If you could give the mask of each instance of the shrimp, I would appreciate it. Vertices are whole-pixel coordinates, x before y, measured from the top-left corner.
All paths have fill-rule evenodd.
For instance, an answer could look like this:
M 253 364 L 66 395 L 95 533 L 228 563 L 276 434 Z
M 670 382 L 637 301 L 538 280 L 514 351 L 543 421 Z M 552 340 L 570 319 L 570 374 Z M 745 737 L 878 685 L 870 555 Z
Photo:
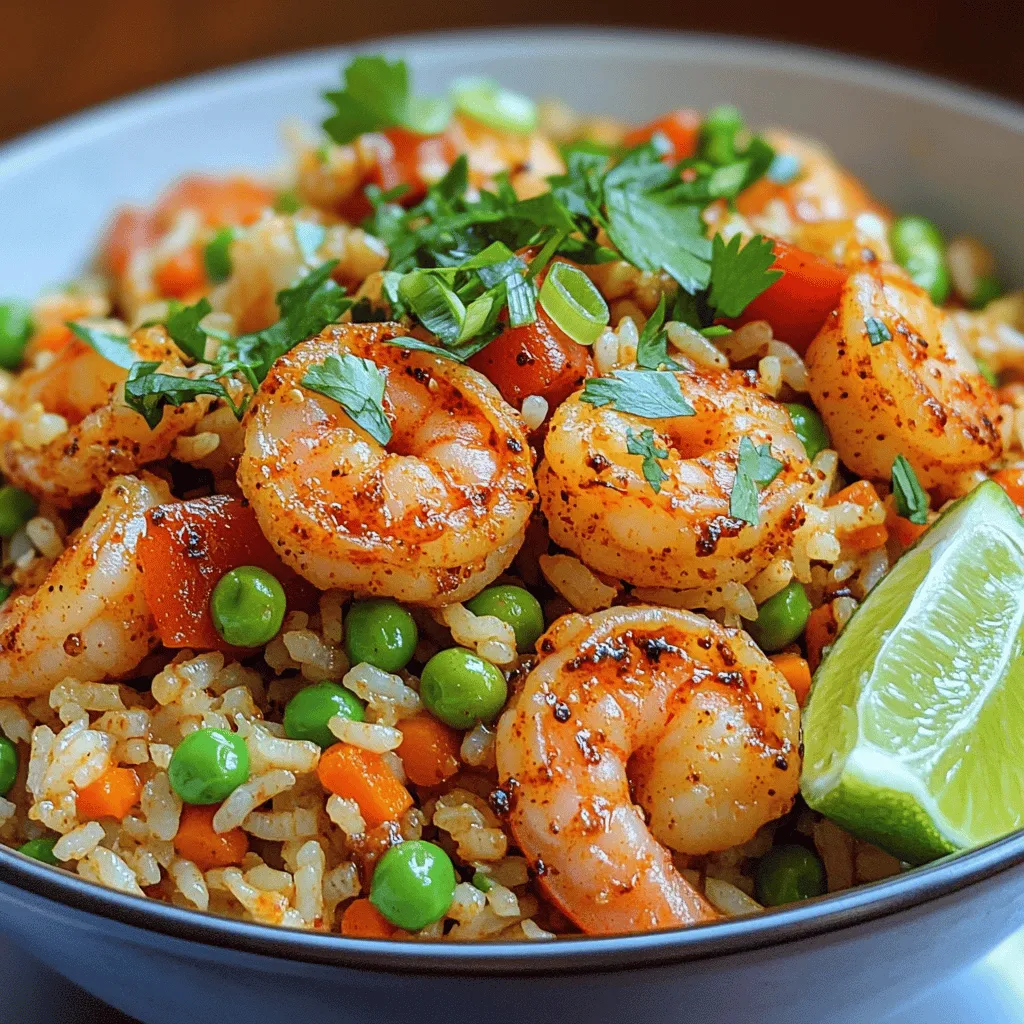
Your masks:
M 652 420 L 583 402 L 578 392 L 554 412 L 544 446 L 545 459 L 538 473 L 538 487 L 551 538 L 594 569 L 641 587 L 706 588 L 728 582 L 747 582 L 775 558 L 791 552 L 793 536 L 806 519 L 805 506 L 816 478 L 785 408 L 756 390 L 754 374 L 731 372 L 676 373 L 682 393 L 695 410 L 695 415 Z M 776 478 L 760 491 L 757 526 L 732 517 L 730 503 L 743 437 L 758 446 L 766 444 L 782 466 Z M 629 453 L 627 446 L 650 428 L 654 447 L 668 455 L 655 461 L 664 476 L 657 492 L 644 476 L 645 457 Z
M 865 249 L 875 258 L 890 259 L 888 232 L 891 216 L 848 171 L 841 167 L 823 146 L 787 132 L 771 131 L 764 134 L 779 155 L 786 157 L 794 163 L 794 175 L 791 181 L 780 183 L 765 176 L 747 189 L 737 198 L 737 210 L 755 230 L 792 243 L 805 250 L 847 265 L 863 263 Z
M 521 420 L 483 375 L 456 362 L 421 351 L 407 350 L 384 343 L 403 334 L 395 324 L 334 325 L 278 359 L 247 411 L 246 442 L 237 477 L 266 534 L 287 564 L 320 589 L 343 588 L 417 604 L 438 605 L 462 600 L 478 592 L 507 568 L 521 545 L 536 496 L 531 454 Z M 308 368 L 345 353 L 371 360 L 386 376 L 383 407 L 394 434 L 384 446 L 356 424 L 338 403 L 301 385 Z
M 68 675 L 85 682 L 127 676 L 159 642 L 156 625 L 146 603 L 140 571 L 136 561 L 136 544 L 145 527 L 146 510 L 172 500 L 166 482 L 147 474 L 140 477 L 120 476 L 109 483 L 69 546 L 51 568 L 44 582 L 32 593 L 14 595 L 0 613 L 0 697 L 33 697 L 45 693 Z
M 828 426 L 834 446 L 843 462 L 858 475 L 872 479 L 888 479 L 896 456 L 906 456 L 924 487 L 937 489 L 946 497 L 957 496 L 972 472 L 1001 454 L 1001 415 L 997 395 L 977 370 L 976 362 L 959 340 L 947 313 L 934 305 L 927 294 L 895 266 L 881 265 L 852 274 L 844 287 L 840 303 L 811 344 L 806 355 L 810 394 Z
M 64 509 L 100 490 L 112 479 L 168 456 L 177 437 L 194 428 L 213 400 L 206 395 L 179 407 L 165 409 L 161 422 L 153 429 L 124 402 L 123 384 L 128 374 L 77 338 L 67 343 L 59 352 L 20 374 L 0 397 L 0 469 L 11 483 Z M 180 354 L 161 327 L 138 330 L 129 342 L 138 360 L 160 362 L 162 373 L 184 373 Z
M 686 611 L 639 606 L 615 607 L 589 616 L 569 615 L 557 621 L 538 644 L 542 657 L 498 725 L 496 747 L 499 776 L 510 799 L 509 823 L 516 842 L 534 866 L 542 886 L 569 917 L 587 933 L 613 933 L 683 926 L 713 919 L 717 915 L 674 867 L 670 850 L 697 856 L 747 842 L 761 826 L 789 811 L 797 794 L 800 765 L 798 705 L 789 684 L 745 634 Z

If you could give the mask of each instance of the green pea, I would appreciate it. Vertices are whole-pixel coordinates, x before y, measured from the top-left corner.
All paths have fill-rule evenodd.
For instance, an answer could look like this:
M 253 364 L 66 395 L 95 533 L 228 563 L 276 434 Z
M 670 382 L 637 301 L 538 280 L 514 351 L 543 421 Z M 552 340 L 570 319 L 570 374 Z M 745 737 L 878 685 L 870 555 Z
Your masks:
M 279 213 L 288 215 L 296 213 L 301 208 L 301 202 L 297 194 L 294 190 L 287 190 L 278 194 L 274 203 L 274 210 Z
M 351 691 L 333 682 L 324 681 L 304 688 L 294 695 L 287 705 L 284 713 L 283 722 L 286 735 L 292 739 L 313 741 L 324 749 L 338 741 L 328 727 L 329 721 L 334 715 L 361 722 L 365 720 L 364 705 Z
M 44 837 L 28 841 L 18 848 L 18 852 L 48 865 L 56 866 L 58 861 L 53 852 L 57 838 Z
M 390 848 L 377 863 L 372 879 L 369 899 L 381 914 L 394 925 L 408 931 L 416 931 L 441 919 L 451 904 L 456 884 L 455 872 L 450 857 L 439 847 L 422 839 L 400 843 Z
M 0 797 L 5 797 L 13 786 L 17 775 L 19 761 L 16 745 L 5 736 L 0 735 Z
M 387 672 L 396 672 L 406 666 L 413 656 L 418 639 L 418 629 L 411 615 L 395 601 L 388 599 L 374 599 L 354 602 L 345 620 L 346 649 L 352 664 L 368 663 Z
M 524 653 L 533 649 L 536 642 L 543 633 L 545 626 L 541 605 L 529 591 L 515 585 L 497 585 L 486 589 L 465 604 L 474 615 L 487 615 L 494 616 L 511 626 L 515 634 L 518 652 Z
M 978 279 L 973 295 L 969 299 L 969 305 L 973 308 L 982 308 L 1002 294 L 1002 288 L 997 278 L 993 275 L 985 275 Z
M 210 611 L 217 633 L 229 644 L 240 647 L 258 647 L 268 642 L 280 631 L 286 608 L 286 597 L 279 581 L 267 571 L 255 566 L 241 566 L 226 573 L 215 586 L 210 601 Z
M 31 307 L 21 300 L 7 300 L 0 303 L 0 366 L 9 370 L 15 370 L 21 365 L 28 339 L 32 332 Z
M 747 625 L 747 630 L 759 646 L 768 653 L 777 652 L 796 640 L 802 634 L 812 608 L 802 584 L 795 580 L 759 606 L 757 619 Z
M 755 874 L 755 892 L 757 900 L 764 906 L 774 907 L 822 895 L 827 891 L 825 870 L 820 859 L 815 853 L 800 845 L 784 845 L 773 848 L 758 861 Z
M 12 584 L 0 583 L 0 606 L 10 596 L 14 588 Z
M 224 281 L 230 276 L 232 269 L 232 263 L 230 251 L 231 245 L 235 237 L 235 230 L 231 227 L 221 227 L 210 240 L 204 248 L 204 263 L 207 274 L 212 282 L 217 283 Z
M 507 685 L 504 675 L 497 667 L 465 648 L 454 647 L 442 651 L 432 657 L 425 666 L 421 675 L 420 694 L 427 709 L 441 721 L 456 729 L 468 729 L 478 721 L 490 723 L 498 716 L 507 698 Z
M 816 410 L 801 404 L 793 403 L 786 406 L 794 426 L 795 432 L 802 442 L 808 459 L 812 461 L 823 450 L 831 446 L 831 439 L 821 417 Z
M 34 516 L 36 509 L 36 503 L 29 494 L 11 485 L 4 485 L 0 490 L 0 537 L 7 539 L 11 537 Z
M 245 741 L 236 734 L 218 728 L 206 728 L 195 731 L 184 738 L 173 753 L 168 770 L 170 785 L 186 804 L 207 805 L 221 802 L 249 777 L 249 756 Z
M 944 244 L 938 228 L 927 218 L 916 216 L 905 216 L 895 220 L 890 229 L 890 242 L 895 260 L 908 271 L 912 279 L 929 293 L 934 303 L 941 305 L 948 297 L 950 289 L 950 277 L 946 261 Z

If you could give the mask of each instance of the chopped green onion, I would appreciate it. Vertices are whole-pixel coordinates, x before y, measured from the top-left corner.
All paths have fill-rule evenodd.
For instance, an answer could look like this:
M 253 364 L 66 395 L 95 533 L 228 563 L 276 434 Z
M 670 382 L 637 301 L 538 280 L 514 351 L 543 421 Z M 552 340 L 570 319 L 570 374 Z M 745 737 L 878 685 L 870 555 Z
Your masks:
M 460 338 L 466 319 L 466 307 L 456 294 L 437 275 L 420 271 L 413 271 L 403 276 L 398 286 L 399 298 L 412 311 L 428 330 L 450 345 Z
M 605 299 L 583 271 L 567 263 L 555 263 L 550 268 L 540 289 L 539 300 L 545 311 L 562 331 L 576 342 L 586 345 L 593 344 L 609 324 L 610 314 Z
M 715 324 L 701 329 L 700 333 L 706 338 L 712 339 L 717 337 L 721 337 L 732 333 L 732 329 L 723 324 Z
M 452 97 L 457 111 L 493 129 L 526 134 L 534 130 L 537 123 L 537 112 L 535 103 L 527 97 L 503 88 L 493 79 L 477 77 L 459 78 L 452 86 Z

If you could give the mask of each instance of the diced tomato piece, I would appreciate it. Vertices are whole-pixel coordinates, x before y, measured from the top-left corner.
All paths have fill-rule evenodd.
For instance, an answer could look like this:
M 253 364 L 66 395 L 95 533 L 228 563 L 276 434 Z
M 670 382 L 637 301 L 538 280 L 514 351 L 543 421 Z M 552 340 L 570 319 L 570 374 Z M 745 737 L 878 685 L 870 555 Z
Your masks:
M 623 140 L 626 147 L 635 147 L 650 140 L 658 132 L 671 143 L 672 148 L 663 158 L 666 162 L 673 163 L 694 156 L 697 149 L 701 120 L 699 112 L 686 108 L 682 108 L 667 113 L 653 121 L 628 132 Z
M 775 268 L 784 274 L 747 306 L 740 317 L 726 321 L 731 327 L 757 320 L 766 320 L 771 324 L 775 337 L 789 344 L 803 354 L 831 312 L 838 307 L 843 287 L 849 275 L 849 271 L 831 261 L 804 251 L 785 242 L 774 241 Z
M 115 215 L 109 226 L 106 237 L 100 248 L 103 266 L 111 274 L 119 277 L 125 273 L 135 253 L 153 244 L 157 237 L 158 233 L 150 212 L 138 207 L 123 207 Z
M 241 499 L 220 495 L 158 506 L 148 511 L 146 530 L 138 545 L 146 599 L 155 618 L 163 644 L 170 648 L 191 647 L 206 650 L 232 650 L 216 632 L 208 607 L 213 589 L 226 572 L 243 565 L 257 566 L 273 574 L 285 589 L 289 609 L 310 607 L 316 591 L 282 563 L 266 539 L 250 506 Z
M 427 180 L 441 177 L 457 158 L 458 153 L 453 139 L 448 135 L 421 136 L 402 128 L 392 128 L 384 133 L 391 144 L 392 152 L 389 159 L 380 160 L 371 179 L 384 191 L 388 191 L 400 185 L 407 185 L 408 189 L 399 200 L 404 206 L 416 201 L 426 194 Z
M 191 175 L 183 178 L 167 190 L 154 207 L 153 217 L 160 230 L 168 230 L 179 213 L 185 210 L 193 210 L 199 213 L 207 227 L 246 226 L 256 221 L 273 202 L 273 192 L 253 179 L 239 175 L 224 178 L 206 175 Z
M 491 380 L 508 403 L 519 409 L 524 398 L 534 394 L 545 398 L 552 410 L 582 385 L 583 381 L 593 375 L 593 364 L 587 347 L 576 343 L 557 327 L 539 305 L 536 320 L 531 324 L 507 329 L 486 347 L 469 360 L 469 364 Z

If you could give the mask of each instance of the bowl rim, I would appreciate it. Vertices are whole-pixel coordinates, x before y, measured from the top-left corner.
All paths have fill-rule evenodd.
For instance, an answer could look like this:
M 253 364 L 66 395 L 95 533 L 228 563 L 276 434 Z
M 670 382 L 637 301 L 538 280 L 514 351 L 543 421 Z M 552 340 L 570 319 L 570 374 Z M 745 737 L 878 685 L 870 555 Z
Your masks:
M 37 862 L 0 844 L 0 881 L 22 891 L 122 925 L 192 942 L 291 961 L 403 974 L 524 975 L 607 972 L 696 961 L 779 946 L 846 929 L 908 911 L 1024 865 L 1023 830 L 971 851 L 942 859 L 899 876 L 766 913 L 677 930 L 617 936 L 579 936 L 551 942 L 458 943 L 359 939 L 240 921 L 115 891 Z M 712 54 L 744 65 L 769 61 L 780 69 L 886 91 L 938 104 L 1024 135 L 1024 105 L 929 75 L 854 56 L 834 54 L 816 48 L 724 35 L 624 29 L 536 28 L 524 27 L 402 35 L 260 59 L 180 79 L 72 115 L 0 145 L 0 179 L 52 159 L 96 137 L 140 123 L 155 113 L 192 107 L 197 101 L 250 88 L 254 79 L 282 81 L 360 52 L 435 54 L 468 45 L 484 50 L 513 44 L 534 55 L 557 53 L 568 45 L 600 55 L 628 44 L 676 57 Z

